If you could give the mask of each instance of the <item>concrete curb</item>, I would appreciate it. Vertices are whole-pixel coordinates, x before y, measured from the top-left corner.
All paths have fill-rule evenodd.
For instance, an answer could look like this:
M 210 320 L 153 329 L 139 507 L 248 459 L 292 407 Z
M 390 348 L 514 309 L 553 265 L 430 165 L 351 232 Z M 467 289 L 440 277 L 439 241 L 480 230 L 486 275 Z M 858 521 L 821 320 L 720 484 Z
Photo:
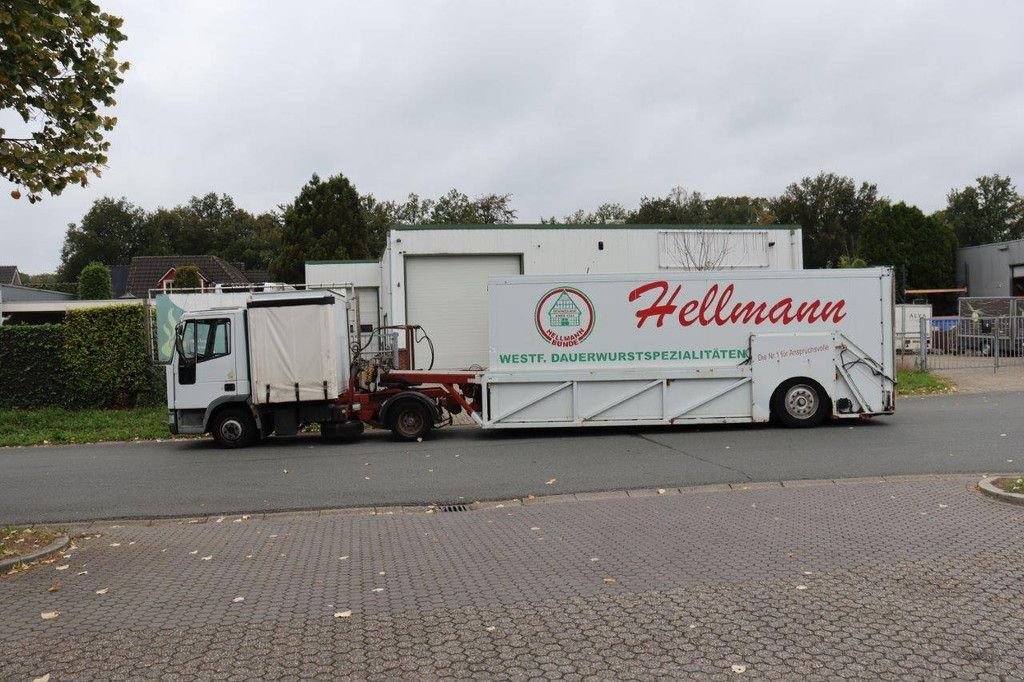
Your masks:
M 211 515 L 143 518 L 115 518 L 60 522 L 84 531 L 98 530 L 105 526 L 153 526 L 159 524 L 198 524 L 296 518 L 339 517 L 378 517 L 399 515 L 444 514 L 440 507 L 451 504 L 464 504 L 468 511 L 508 508 L 517 508 L 556 504 L 717 493 L 742 494 L 790 489 L 805 489 L 835 486 L 860 485 L 894 485 L 919 482 L 958 481 L 973 487 L 978 473 L 898 475 L 837 479 L 808 479 L 773 481 L 755 481 L 727 484 L 707 484 L 681 487 L 645 488 L 543 495 L 518 498 L 465 501 L 441 501 L 432 504 L 388 505 L 240 513 L 232 512 Z
M 4 573 L 10 568 L 20 563 L 27 563 L 45 558 L 62 550 L 70 544 L 70 535 L 61 535 L 49 545 L 41 549 L 29 554 L 0 560 L 0 573 Z
M 996 476 L 987 476 L 981 479 L 978 484 L 978 489 L 984 494 L 995 499 L 1013 504 L 1024 505 L 1024 494 L 1012 493 L 1003 490 L 994 485 L 994 481 L 1001 478 L 1009 478 L 1013 476 L 1001 475 Z

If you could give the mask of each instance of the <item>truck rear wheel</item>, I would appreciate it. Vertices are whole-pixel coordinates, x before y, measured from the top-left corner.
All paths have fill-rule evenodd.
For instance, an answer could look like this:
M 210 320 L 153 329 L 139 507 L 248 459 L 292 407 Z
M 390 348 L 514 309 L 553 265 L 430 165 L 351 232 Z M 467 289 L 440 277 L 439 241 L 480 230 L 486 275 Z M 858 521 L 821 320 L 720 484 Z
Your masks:
M 828 397 L 817 382 L 802 377 L 786 381 L 778 387 L 772 397 L 770 406 L 772 416 L 782 425 L 792 428 L 810 427 L 820 425 L 825 419 L 828 413 L 830 402 Z
M 210 431 L 217 444 L 223 448 L 237 448 L 246 447 L 252 444 L 258 436 L 255 420 L 249 411 L 239 407 L 228 407 L 217 412 L 211 422 Z
M 432 414 L 427 406 L 418 401 L 410 400 L 404 400 L 392 406 L 388 411 L 389 426 L 396 438 L 407 441 L 413 441 L 423 437 L 429 432 L 433 425 Z
M 364 425 L 361 421 L 355 420 L 342 423 L 321 423 L 320 428 L 321 436 L 327 440 L 344 442 L 355 440 L 361 436 L 364 431 Z

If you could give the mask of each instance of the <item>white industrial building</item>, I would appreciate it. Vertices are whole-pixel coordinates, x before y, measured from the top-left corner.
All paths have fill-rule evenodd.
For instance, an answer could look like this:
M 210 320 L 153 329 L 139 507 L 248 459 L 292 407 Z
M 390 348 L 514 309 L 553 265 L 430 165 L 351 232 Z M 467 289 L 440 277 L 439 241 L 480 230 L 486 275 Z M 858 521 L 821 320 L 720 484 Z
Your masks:
M 803 268 L 801 229 L 795 226 L 586 225 L 582 226 L 524 225 L 494 226 L 431 226 L 393 226 L 380 261 L 310 261 L 305 264 L 305 280 L 308 285 L 351 283 L 357 288 L 362 330 L 385 325 L 418 324 L 430 335 L 435 349 L 434 368 L 464 368 L 488 363 L 488 314 L 487 279 L 492 276 L 527 274 L 633 273 L 688 269 L 794 270 Z M 431 362 L 430 353 L 422 343 L 416 347 L 416 364 L 422 368 Z

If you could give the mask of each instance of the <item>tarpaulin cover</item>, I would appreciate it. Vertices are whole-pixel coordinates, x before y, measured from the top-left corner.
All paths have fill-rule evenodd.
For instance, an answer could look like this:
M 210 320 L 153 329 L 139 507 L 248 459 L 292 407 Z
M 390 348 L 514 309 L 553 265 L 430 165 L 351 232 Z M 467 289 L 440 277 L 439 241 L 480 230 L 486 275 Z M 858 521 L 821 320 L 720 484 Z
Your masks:
M 332 305 L 285 305 L 269 307 L 249 307 L 251 379 L 253 401 L 258 404 L 321 400 L 325 399 L 325 384 L 327 398 L 337 397 L 339 390 L 338 354 L 336 332 L 336 308 L 343 307 Z

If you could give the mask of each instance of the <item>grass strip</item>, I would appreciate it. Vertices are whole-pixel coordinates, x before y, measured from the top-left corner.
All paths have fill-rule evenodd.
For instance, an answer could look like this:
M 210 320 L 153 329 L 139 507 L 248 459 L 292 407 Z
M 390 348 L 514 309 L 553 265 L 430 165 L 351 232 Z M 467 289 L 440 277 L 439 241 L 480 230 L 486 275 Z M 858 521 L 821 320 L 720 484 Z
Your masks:
M 925 371 L 899 370 L 897 374 L 897 389 L 899 395 L 919 395 L 947 393 L 953 390 L 953 384 L 948 380 Z
M 16 446 L 114 441 L 146 440 L 170 438 L 167 421 L 167 411 L 165 407 L 147 407 L 123 410 L 71 410 L 59 408 L 45 408 L 26 410 L 0 410 L 0 446 Z

